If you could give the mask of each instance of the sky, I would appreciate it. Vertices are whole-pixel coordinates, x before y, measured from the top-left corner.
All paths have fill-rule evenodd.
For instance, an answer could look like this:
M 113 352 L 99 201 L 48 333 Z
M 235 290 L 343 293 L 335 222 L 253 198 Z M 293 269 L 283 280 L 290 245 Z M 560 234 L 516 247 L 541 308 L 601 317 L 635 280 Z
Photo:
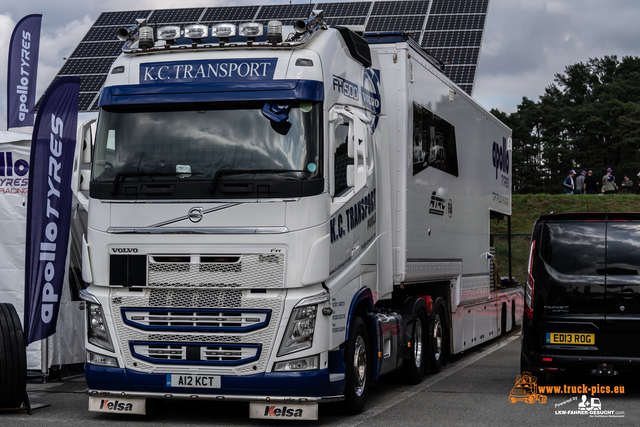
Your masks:
M 637 21 L 640 16 L 640 0 L 490 0 L 473 97 L 487 109 L 495 108 L 506 113 L 513 113 L 524 97 L 536 101 L 553 82 L 555 74 L 564 72 L 566 66 L 606 56 L 640 56 L 640 26 Z M 0 7 L 0 130 L 6 130 L 6 90 L 8 46 L 13 28 L 22 17 L 35 13 L 43 15 L 40 46 L 36 100 L 40 97 L 50 83 L 101 12 L 114 11 L 234 5 L 285 4 L 290 0 L 137 0 L 23 0 L 19 1 L 4 1 Z M 293 3 L 308 3 L 308 0 L 292 0 Z

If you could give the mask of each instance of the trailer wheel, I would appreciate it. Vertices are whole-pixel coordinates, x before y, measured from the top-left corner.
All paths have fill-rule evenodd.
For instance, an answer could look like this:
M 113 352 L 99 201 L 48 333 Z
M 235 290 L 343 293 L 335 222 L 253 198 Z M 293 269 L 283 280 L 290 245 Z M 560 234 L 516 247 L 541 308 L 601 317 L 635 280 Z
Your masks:
M 428 325 L 425 319 L 424 311 L 420 310 L 416 316 L 413 324 L 412 339 L 412 346 L 410 349 L 410 358 L 405 360 L 403 366 L 403 373 L 407 382 L 411 384 L 419 384 L 422 380 L 424 376 L 426 364 L 428 361 L 427 356 L 428 346 L 427 342 L 428 336 Z
M 430 361 L 430 372 L 435 373 L 439 372 L 442 366 L 446 349 L 444 343 L 445 343 L 444 328 L 444 314 L 441 308 L 439 308 L 434 318 L 432 330 L 430 335 L 431 343 L 430 350 L 431 348 Z
M 26 357 L 26 351 L 21 323 L 17 313 L 13 305 L 8 303 L 0 303 L 0 408 L 15 408 L 20 407 L 24 400 L 26 389 L 27 376 Z
M 350 329 L 345 355 L 346 378 L 344 407 L 347 413 L 354 415 L 360 413 L 364 407 L 366 402 L 370 386 L 370 378 L 369 376 L 371 355 L 369 337 L 363 320 L 357 315 L 353 320 Z

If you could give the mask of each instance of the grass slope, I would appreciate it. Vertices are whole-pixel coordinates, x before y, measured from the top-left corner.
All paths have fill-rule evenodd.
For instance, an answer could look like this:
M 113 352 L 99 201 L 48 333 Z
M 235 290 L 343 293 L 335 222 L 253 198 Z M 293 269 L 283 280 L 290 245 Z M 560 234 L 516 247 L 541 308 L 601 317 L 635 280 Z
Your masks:
M 570 196 L 565 194 L 559 195 L 529 194 L 525 195 L 512 195 L 512 233 L 530 233 L 537 218 L 543 214 L 573 212 L 640 212 L 640 195 L 574 195 Z M 507 233 L 507 220 L 502 221 L 491 221 L 491 231 L 495 233 Z

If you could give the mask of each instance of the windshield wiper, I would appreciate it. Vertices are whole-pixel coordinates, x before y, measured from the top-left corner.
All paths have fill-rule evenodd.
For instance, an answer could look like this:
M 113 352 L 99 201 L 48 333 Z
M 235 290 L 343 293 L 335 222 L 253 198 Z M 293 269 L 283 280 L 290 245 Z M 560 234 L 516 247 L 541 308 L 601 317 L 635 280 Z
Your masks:
M 305 173 L 308 171 L 300 170 L 274 169 L 258 169 L 254 170 L 219 170 L 216 172 L 209 188 L 209 192 L 213 193 L 215 190 L 217 182 L 220 177 L 225 175 L 246 174 L 257 174 L 276 173 L 299 172 Z
M 125 178 L 130 177 L 143 177 L 166 176 L 194 175 L 201 175 L 204 173 L 184 172 L 141 172 L 126 171 L 122 172 L 118 172 L 115 177 L 110 191 L 111 194 L 116 195 L 118 187 L 121 180 L 124 181 Z

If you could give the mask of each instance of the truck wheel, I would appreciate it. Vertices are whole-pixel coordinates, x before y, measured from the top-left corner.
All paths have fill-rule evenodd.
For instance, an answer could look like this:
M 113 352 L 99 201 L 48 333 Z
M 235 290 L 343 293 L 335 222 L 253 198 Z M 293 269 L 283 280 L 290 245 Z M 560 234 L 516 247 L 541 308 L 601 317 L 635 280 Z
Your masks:
M 15 408 L 20 407 L 24 400 L 26 389 L 27 376 L 26 357 L 26 351 L 21 323 L 17 313 L 13 305 L 8 303 L 0 303 L 0 408 Z
M 444 336 L 444 325 L 443 323 L 444 315 L 441 307 L 437 312 L 434 319 L 433 326 L 430 336 L 431 341 L 430 350 L 430 370 L 431 374 L 439 372 L 443 364 L 444 354 L 446 350 L 444 343 L 445 343 Z
M 428 328 L 424 312 L 420 310 L 414 320 L 412 336 L 412 346 L 410 349 L 410 358 L 405 360 L 403 364 L 403 373 L 407 382 L 411 384 L 419 384 L 423 379 L 425 371 L 425 366 L 428 361 L 426 356 L 428 351 L 427 338 L 428 337 L 427 330 Z
M 369 377 L 371 354 L 368 334 L 364 322 L 360 317 L 356 316 L 353 320 L 350 329 L 345 355 L 346 378 L 345 391 L 345 399 L 344 406 L 347 413 L 354 415 L 360 413 L 364 407 L 366 402 L 370 386 L 370 377 Z

